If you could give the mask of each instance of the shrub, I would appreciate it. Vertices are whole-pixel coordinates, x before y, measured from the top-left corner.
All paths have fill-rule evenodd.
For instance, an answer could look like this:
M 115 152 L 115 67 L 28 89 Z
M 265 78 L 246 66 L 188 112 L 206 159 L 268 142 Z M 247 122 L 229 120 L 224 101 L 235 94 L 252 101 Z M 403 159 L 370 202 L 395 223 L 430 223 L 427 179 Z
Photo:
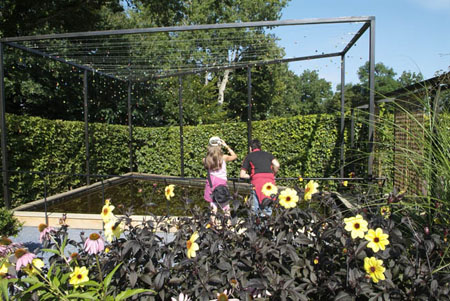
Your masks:
M 17 235 L 20 231 L 22 227 L 22 223 L 21 223 L 14 217 L 13 212 L 4 208 L 0 208 L 0 236 L 13 236 Z
M 448 226 L 435 223 L 422 227 L 429 216 L 421 216 L 403 206 L 405 194 L 392 193 L 376 199 L 365 196 L 366 205 L 354 211 L 343 210 L 337 197 L 332 193 L 319 192 L 312 195 L 312 199 L 299 205 L 297 199 L 310 199 L 310 192 L 296 186 L 293 190 L 284 189 L 274 196 L 272 216 L 257 216 L 239 199 L 233 200 L 231 214 L 224 214 L 219 210 L 213 223 L 209 212 L 185 203 L 185 208 L 192 212 L 192 218 L 185 217 L 174 219 L 154 216 L 137 225 L 132 225 L 129 210 L 119 217 L 113 215 L 114 206 L 107 201 L 101 214 L 105 222 L 105 236 L 108 242 L 104 251 L 100 235 L 82 236 L 81 243 L 67 239 L 67 225 L 53 231 L 44 225 L 41 230 L 45 251 L 54 254 L 49 260 L 52 268 L 42 267 L 38 276 L 27 276 L 23 268 L 16 274 L 17 280 L 5 279 L 0 287 L 9 287 L 9 295 L 18 298 L 48 296 L 55 293 L 45 283 L 51 283 L 62 291 L 62 295 L 93 297 L 122 296 L 121 290 L 138 293 L 141 300 L 167 300 L 182 293 L 195 300 L 218 299 L 218 295 L 247 300 L 257 298 L 282 300 L 449 300 L 450 287 L 448 234 Z M 68 280 L 76 268 L 87 267 L 90 281 L 81 282 L 85 287 L 69 285 Z M 311 208 L 313 203 L 327 208 L 327 214 L 322 214 Z M 65 249 L 68 244 L 78 248 L 77 254 L 68 255 Z M 167 235 L 172 226 L 178 229 L 170 240 Z

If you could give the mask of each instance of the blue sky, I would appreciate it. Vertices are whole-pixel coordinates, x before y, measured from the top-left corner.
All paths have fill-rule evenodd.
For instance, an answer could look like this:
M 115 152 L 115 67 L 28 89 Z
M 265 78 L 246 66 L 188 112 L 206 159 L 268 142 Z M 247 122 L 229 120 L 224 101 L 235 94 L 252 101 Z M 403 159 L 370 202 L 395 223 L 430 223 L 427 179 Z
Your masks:
M 359 16 L 375 16 L 376 20 L 375 32 L 375 62 L 381 62 L 394 69 L 398 76 L 404 71 L 421 72 L 425 79 L 435 76 L 438 71 L 450 71 L 450 0 L 291 0 L 288 5 L 282 12 L 281 20 L 294 19 L 321 18 Z M 355 25 L 345 25 L 349 27 L 333 27 L 321 25 L 316 25 L 321 28 L 306 28 L 300 34 L 294 30 L 288 30 L 286 26 L 278 28 L 275 32 L 281 39 L 278 43 L 286 49 L 286 57 L 309 55 L 312 53 L 303 53 L 297 45 L 303 44 L 303 50 L 313 45 L 325 48 L 329 49 L 338 48 L 338 40 L 347 39 L 350 34 L 360 27 Z M 332 82 L 334 88 L 340 81 L 340 58 L 316 60 L 310 62 L 292 63 L 288 66 L 299 75 L 305 69 L 318 70 L 320 77 Z M 368 43 L 369 32 L 367 31 L 354 48 L 350 50 L 346 59 L 346 82 L 358 83 L 357 69 L 367 61 L 369 52 Z M 321 36 L 325 32 L 326 37 Z

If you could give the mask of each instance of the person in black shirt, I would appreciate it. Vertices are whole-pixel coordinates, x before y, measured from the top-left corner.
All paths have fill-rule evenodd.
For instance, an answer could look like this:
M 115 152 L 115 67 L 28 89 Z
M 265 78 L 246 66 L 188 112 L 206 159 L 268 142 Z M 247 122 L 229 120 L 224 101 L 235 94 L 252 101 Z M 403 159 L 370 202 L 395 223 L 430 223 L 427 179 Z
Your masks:
M 278 160 L 270 153 L 261 150 L 261 142 L 257 139 L 253 139 L 250 144 L 250 152 L 243 161 L 240 173 L 240 177 L 246 179 L 250 179 L 254 189 L 252 192 L 252 210 L 256 212 L 262 209 L 260 207 L 265 196 L 262 192 L 263 185 L 269 182 L 275 185 L 275 175 L 278 171 L 280 167 Z M 263 208 L 263 213 L 267 215 L 271 215 L 272 211 L 270 207 Z

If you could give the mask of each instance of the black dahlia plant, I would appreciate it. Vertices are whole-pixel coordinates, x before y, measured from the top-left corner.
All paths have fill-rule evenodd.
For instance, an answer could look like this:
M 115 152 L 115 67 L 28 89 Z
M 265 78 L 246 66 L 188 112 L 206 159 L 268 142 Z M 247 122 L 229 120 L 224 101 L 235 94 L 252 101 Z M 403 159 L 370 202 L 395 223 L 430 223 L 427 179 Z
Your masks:
M 41 226 L 44 249 L 30 256 L 26 250 L 3 257 L 3 264 L 9 264 L 9 269 L 2 271 L 2 295 L 14 300 L 26 297 L 41 298 L 47 296 L 88 298 L 93 296 L 101 301 L 128 297 L 144 300 L 448 300 L 450 287 L 448 232 L 447 225 L 427 222 L 427 218 L 403 206 L 405 195 L 393 194 L 371 201 L 366 194 L 364 207 L 351 210 L 345 209 L 334 193 L 319 192 L 317 183 L 309 182 L 305 188 L 281 189 L 270 183 L 264 187 L 264 193 L 269 196 L 262 204 L 273 208 L 271 216 L 255 214 L 243 200 L 237 198 L 231 202 L 230 212 L 219 211 L 213 218 L 209 212 L 184 202 L 185 209 L 192 216 L 174 218 L 149 215 L 138 224 L 132 224 L 129 211 L 118 215 L 111 201 L 106 202 L 101 214 L 105 225 L 104 231 L 81 238 L 81 242 L 68 240 L 66 234 L 67 224 L 56 230 Z M 176 202 L 177 187 L 173 186 L 167 189 L 166 197 L 171 202 Z M 42 256 L 43 252 L 51 252 L 52 256 L 45 265 L 33 260 Z M 12 259 L 18 255 L 25 256 L 18 271 L 17 262 L 20 258 Z M 69 254 L 66 250 L 68 244 L 79 251 Z M 328 208 L 322 214 L 313 208 Z

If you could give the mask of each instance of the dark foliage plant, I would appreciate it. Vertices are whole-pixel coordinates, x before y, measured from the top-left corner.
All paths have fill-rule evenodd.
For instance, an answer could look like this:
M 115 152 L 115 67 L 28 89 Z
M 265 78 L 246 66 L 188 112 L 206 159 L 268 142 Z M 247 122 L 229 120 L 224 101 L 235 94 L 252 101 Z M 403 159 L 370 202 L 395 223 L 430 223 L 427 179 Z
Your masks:
M 44 247 L 54 253 L 50 260 L 51 268 L 44 267 L 41 281 L 52 275 L 68 273 L 67 255 L 61 257 L 61 245 L 71 245 L 80 251 L 71 255 L 75 262 L 72 266 L 84 266 L 89 268 L 89 278 L 100 283 L 109 274 L 108 294 L 113 297 L 120 290 L 148 289 L 130 297 L 141 300 L 165 300 L 176 299 L 182 293 L 194 300 L 209 300 L 221 298 L 245 300 L 449 300 L 450 284 L 448 234 L 448 225 L 432 223 L 423 228 L 425 218 L 403 206 L 404 194 L 394 193 L 379 198 L 364 196 L 365 206 L 352 210 L 344 209 L 334 193 L 315 193 L 309 202 L 298 204 L 295 199 L 293 208 L 286 209 L 281 197 L 283 190 L 271 205 L 274 213 L 270 216 L 260 216 L 253 213 L 244 201 L 236 198 L 232 203 L 229 215 L 219 211 L 213 218 L 209 211 L 183 204 L 193 217 L 179 217 L 175 218 L 150 216 L 137 225 L 131 223 L 130 210 L 121 214 L 114 225 L 124 230 L 119 238 L 113 238 L 104 251 L 94 255 L 87 254 L 83 247 L 84 236 L 81 243 L 66 239 L 67 226 L 63 226 L 44 242 Z M 372 248 L 366 236 L 353 238 L 353 231 L 360 230 L 366 235 L 379 227 L 388 237 L 379 250 Z M 25 296 L 24 291 L 30 294 L 31 284 L 20 270 L 14 286 L 8 282 L 10 296 Z M 365 266 L 366 258 L 373 258 L 384 268 L 380 275 L 373 272 L 381 266 Z M 86 287 L 78 289 L 80 294 L 86 293 L 90 288 L 88 281 Z M 296 188 L 296 194 L 303 196 L 303 189 Z M 325 208 L 326 215 L 313 208 Z M 353 228 L 349 230 L 350 221 L 355 221 Z M 367 229 L 358 228 L 367 224 Z M 440 214 L 436 210 L 435 219 Z

